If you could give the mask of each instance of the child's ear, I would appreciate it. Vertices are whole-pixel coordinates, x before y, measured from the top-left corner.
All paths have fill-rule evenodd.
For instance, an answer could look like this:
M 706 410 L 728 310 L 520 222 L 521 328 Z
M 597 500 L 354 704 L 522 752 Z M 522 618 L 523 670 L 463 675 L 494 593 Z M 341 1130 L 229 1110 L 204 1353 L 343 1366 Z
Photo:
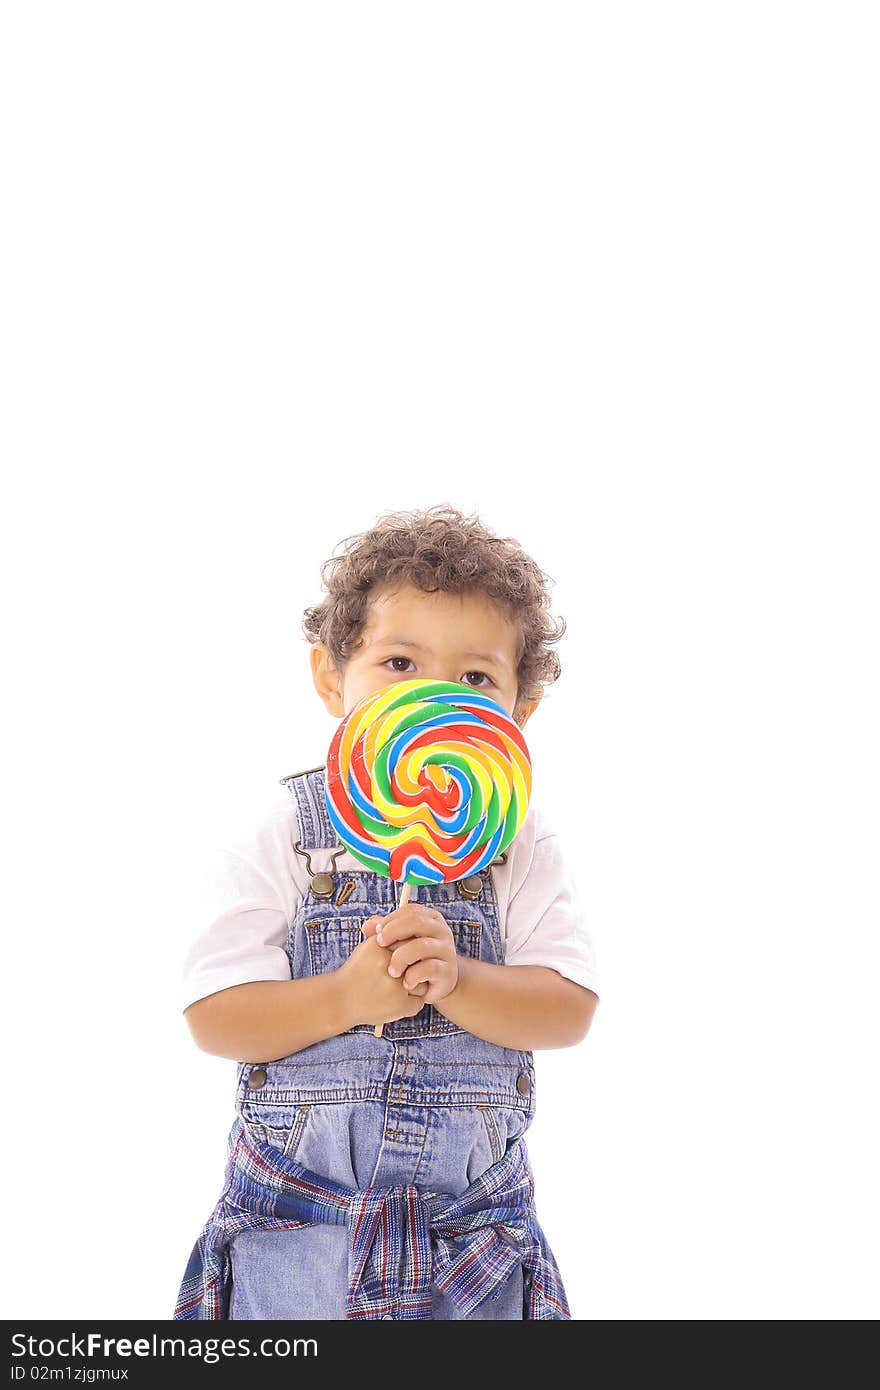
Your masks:
M 314 685 L 328 712 L 337 718 L 342 718 L 345 714 L 341 676 L 327 647 L 321 643 L 316 643 L 312 647 L 309 655 Z
M 521 729 L 525 726 L 528 720 L 537 708 L 540 703 L 540 697 L 522 707 L 517 714 L 516 721 Z

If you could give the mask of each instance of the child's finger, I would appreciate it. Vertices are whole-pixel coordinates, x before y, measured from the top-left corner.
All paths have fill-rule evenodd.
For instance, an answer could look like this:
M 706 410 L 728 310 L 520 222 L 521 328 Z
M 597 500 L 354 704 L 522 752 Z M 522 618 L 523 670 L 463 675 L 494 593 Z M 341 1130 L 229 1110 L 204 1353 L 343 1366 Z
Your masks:
M 377 934 L 384 945 L 431 935 L 437 931 L 438 927 L 437 920 L 426 916 L 417 917 L 413 916 L 406 917 L 402 916 L 396 920 L 381 919 Z
M 388 968 L 388 973 L 393 976 L 402 976 L 409 966 L 420 960 L 437 955 L 437 949 L 441 943 L 434 938 L 426 937 L 418 937 L 397 946 L 392 952 Z

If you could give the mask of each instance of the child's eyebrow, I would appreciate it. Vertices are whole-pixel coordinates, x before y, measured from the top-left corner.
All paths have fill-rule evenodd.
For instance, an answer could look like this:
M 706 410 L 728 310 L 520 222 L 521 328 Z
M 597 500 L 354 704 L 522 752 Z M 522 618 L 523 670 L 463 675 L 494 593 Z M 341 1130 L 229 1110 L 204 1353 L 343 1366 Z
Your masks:
M 375 642 L 375 646 L 391 646 L 406 647 L 424 652 L 430 650 L 414 640 L 393 637 L 379 639 Z M 471 651 L 466 651 L 459 654 L 465 658 L 476 659 L 503 669 L 506 663 L 499 656 Z

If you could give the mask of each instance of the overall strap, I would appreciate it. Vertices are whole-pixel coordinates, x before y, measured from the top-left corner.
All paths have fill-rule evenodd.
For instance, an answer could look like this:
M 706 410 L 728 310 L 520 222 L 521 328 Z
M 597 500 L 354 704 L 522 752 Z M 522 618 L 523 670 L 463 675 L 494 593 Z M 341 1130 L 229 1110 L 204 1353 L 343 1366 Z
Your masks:
M 282 785 L 286 786 L 296 800 L 301 837 L 300 844 L 305 850 L 340 847 L 340 841 L 328 815 L 325 797 L 325 765 L 314 768 L 280 779 Z

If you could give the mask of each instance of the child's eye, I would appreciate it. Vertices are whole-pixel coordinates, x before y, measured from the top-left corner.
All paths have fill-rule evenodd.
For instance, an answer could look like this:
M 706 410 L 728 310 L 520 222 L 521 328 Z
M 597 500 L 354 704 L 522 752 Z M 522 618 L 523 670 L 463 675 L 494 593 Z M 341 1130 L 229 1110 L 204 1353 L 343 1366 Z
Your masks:
M 400 656 L 394 656 L 387 659 L 383 664 L 387 666 L 392 663 L 403 662 L 405 666 L 412 664 L 411 659 Z M 464 674 L 467 678 L 472 675 L 480 677 L 492 684 L 491 678 L 485 673 L 477 671 L 471 671 Z M 482 688 L 466 680 L 462 683 L 468 684 L 472 688 Z M 403 668 L 399 667 L 394 667 L 395 673 L 401 673 Z

